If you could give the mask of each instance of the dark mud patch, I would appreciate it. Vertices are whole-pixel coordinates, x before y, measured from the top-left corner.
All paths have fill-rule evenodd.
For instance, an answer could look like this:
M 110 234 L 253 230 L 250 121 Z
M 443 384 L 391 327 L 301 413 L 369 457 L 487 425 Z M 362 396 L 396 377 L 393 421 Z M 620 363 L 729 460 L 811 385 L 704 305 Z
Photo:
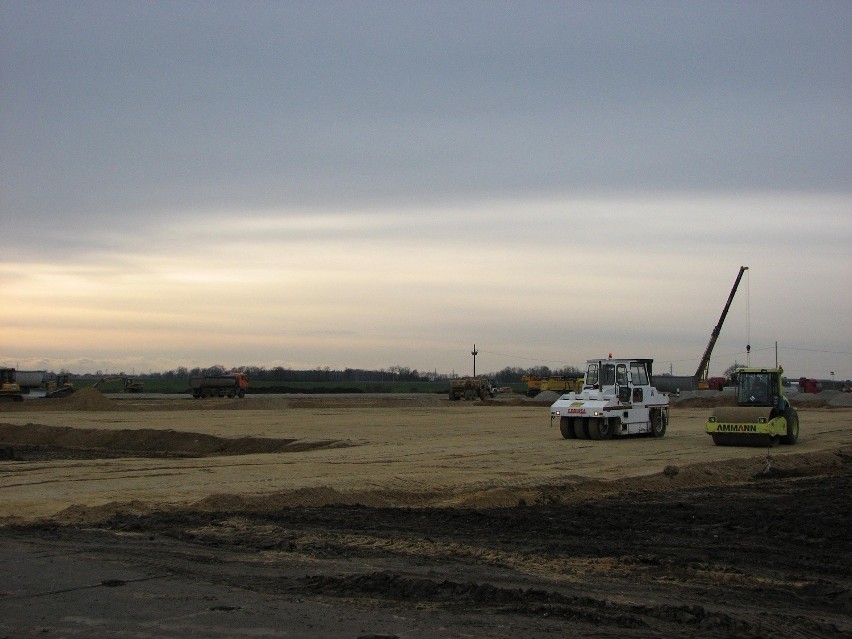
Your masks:
M 200 433 L 153 429 L 124 429 L 120 430 L 86 429 L 29 424 L 24 425 L 0 424 L 0 459 L 28 461 L 67 459 L 89 459 L 135 457 L 155 458 L 229 456 L 257 454 L 302 452 L 317 449 L 350 446 L 350 443 L 338 440 L 325 440 L 307 441 L 294 439 L 246 437 L 238 438 L 226 438 Z

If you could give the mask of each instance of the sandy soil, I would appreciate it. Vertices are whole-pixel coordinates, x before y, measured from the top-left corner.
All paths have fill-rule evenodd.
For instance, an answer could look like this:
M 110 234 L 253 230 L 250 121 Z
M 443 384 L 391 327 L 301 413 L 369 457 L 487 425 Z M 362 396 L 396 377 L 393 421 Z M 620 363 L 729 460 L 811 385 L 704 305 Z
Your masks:
M 136 399 L 109 400 L 95 391 L 61 399 L 0 405 L 0 510 L 0 562 L 19 567 L 9 588 L 0 587 L 0 636 L 44 636 L 43 631 L 96 636 L 306 636 L 492 637 L 545 636 L 847 636 L 852 630 L 849 491 L 852 468 L 852 409 L 800 409 L 800 443 L 768 449 L 716 447 L 702 429 L 708 407 L 673 407 L 667 436 L 600 442 L 562 439 L 545 405 L 519 400 L 454 404 L 439 396 L 300 398 L 249 397 L 244 400 Z M 67 579 L 61 587 L 38 578 L 46 569 Z M 26 614 L 34 601 L 51 609 L 38 620 Z

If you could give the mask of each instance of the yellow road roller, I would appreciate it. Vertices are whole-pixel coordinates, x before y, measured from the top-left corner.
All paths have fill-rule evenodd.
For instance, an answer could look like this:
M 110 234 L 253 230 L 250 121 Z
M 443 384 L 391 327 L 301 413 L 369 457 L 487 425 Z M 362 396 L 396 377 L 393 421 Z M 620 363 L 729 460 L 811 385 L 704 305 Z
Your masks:
M 716 445 L 743 446 L 773 446 L 779 443 L 791 445 L 797 442 L 799 434 L 799 420 L 797 412 L 790 404 L 782 391 L 782 378 L 783 370 L 779 368 L 739 368 L 735 373 L 737 380 L 737 407 L 717 407 L 706 423 L 706 430 Z

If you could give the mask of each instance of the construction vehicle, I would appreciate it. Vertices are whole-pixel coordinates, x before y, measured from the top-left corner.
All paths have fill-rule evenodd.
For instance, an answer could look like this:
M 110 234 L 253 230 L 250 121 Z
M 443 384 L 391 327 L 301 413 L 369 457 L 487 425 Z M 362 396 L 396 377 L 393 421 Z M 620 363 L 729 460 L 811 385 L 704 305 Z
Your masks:
M 799 433 L 799 420 L 797 412 L 791 405 L 783 393 L 782 378 L 783 370 L 779 368 L 742 368 L 736 370 L 737 388 L 737 407 L 717 407 L 706 423 L 706 431 L 712 438 L 715 445 L 771 446 L 780 443 L 792 445 L 798 441 Z
M 75 390 L 74 386 L 69 374 L 65 373 L 57 374 L 56 379 L 46 382 L 46 389 L 45 398 L 59 398 L 66 397 L 72 394 Z
M 710 388 L 708 381 L 709 367 L 710 358 L 714 347 L 722 328 L 724 322 L 744 273 L 749 268 L 745 266 L 741 266 L 739 272 L 717 324 L 712 331 L 711 336 L 694 376 L 697 389 L 706 389 Z
M 523 382 L 527 383 L 527 388 L 526 395 L 530 397 L 534 397 L 541 392 L 541 388 L 542 378 L 536 375 L 526 375 L 521 378 Z
M 800 377 L 798 381 L 798 386 L 799 392 L 805 393 L 818 394 L 823 390 L 822 385 L 818 380 L 802 377 Z
M 483 401 L 496 395 L 496 388 L 492 380 L 484 377 L 466 377 L 462 378 L 451 379 L 448 396 L 451 401 L 457 401 L 461 399 L 470 400 L 475 400 L 477 397 Z
M 31 391 L 44 388 L 46 376 L 46 371 L 27 371 L 15 370 L 15 377 L 16 383 L 20 386 L 22 394 L 30 394 Z
M 534 397 L 541 392 L 550 390 L 562 393 L 570 391 L 578 391 L 582 390 L 583 380 L 583 376 L 578 374 L 573 376 L 558 376 L 544 377 L 533 375 L 522 376 L 522 381 L 527 382 L 527 389 L 526 394 L 530 397 Z
M 123 392 L 136 393 L 141 393 L 144 389 L 144 382 L 127 376 L 120 375 L 116 376 L 104 377 L 98 380 L 92 387 L 97 389 L 103 384 L 114 382 L 121 382 L 123 385 Z
M 248 387 L 248 379 L 244 373 L 232 373 L 227 375 L 203 376 L 192 376 L 190 379 L 190 388 L 194 398 L 224 397 L 233 398 L 235 397 L 244 398 Z
M 65 397 L 74 392 L 74 387 L 70 380 L 69 374 L 64 373 L 54 376 L 44 371 L 24 371 L 16 370 L 15 375 L 16 382 L 20 387 L 22 394 L 27 395 L 34 395 L 38 397 L 53 398 Z
M 706 388 L 710 390 L 722 391 L 729 383 L 729 380 L 725 377 L 711 377 L 706 380 L 707 384 Z
M 24 397 L 20 386 L 16 380 L 16 370 L 13 368 L 0 368 L 0 398 L 7 398 L 16 401 L 23 401 Z
M 553 391 L 563 393 L 574 391 L 578 392 L 582 391 L 584 380 L 584 376 L 556 376 L 542 379 L 540 387 L 542 391 Z
M 581 391 L 564 394 L 550 406 L 551 426 L 557 420 L 563 439 L 576 439 L 608 440 L 616 436 L 647 434 L 657 438 L 665 435 L 669 416 L 669 398 L 651 385 L 652 359 L 613 359 L 588 360 Z

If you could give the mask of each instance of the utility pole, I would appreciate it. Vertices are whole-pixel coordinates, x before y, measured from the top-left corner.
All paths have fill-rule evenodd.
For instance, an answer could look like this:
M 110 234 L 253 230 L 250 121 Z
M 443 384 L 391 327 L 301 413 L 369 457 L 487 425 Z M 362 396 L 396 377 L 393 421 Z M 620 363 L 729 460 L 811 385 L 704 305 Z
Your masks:
M 474 345 L 471 354 L 473 357 L 473 376 L 476 377 L 476 356 L 479 354 L 474 343 Z

